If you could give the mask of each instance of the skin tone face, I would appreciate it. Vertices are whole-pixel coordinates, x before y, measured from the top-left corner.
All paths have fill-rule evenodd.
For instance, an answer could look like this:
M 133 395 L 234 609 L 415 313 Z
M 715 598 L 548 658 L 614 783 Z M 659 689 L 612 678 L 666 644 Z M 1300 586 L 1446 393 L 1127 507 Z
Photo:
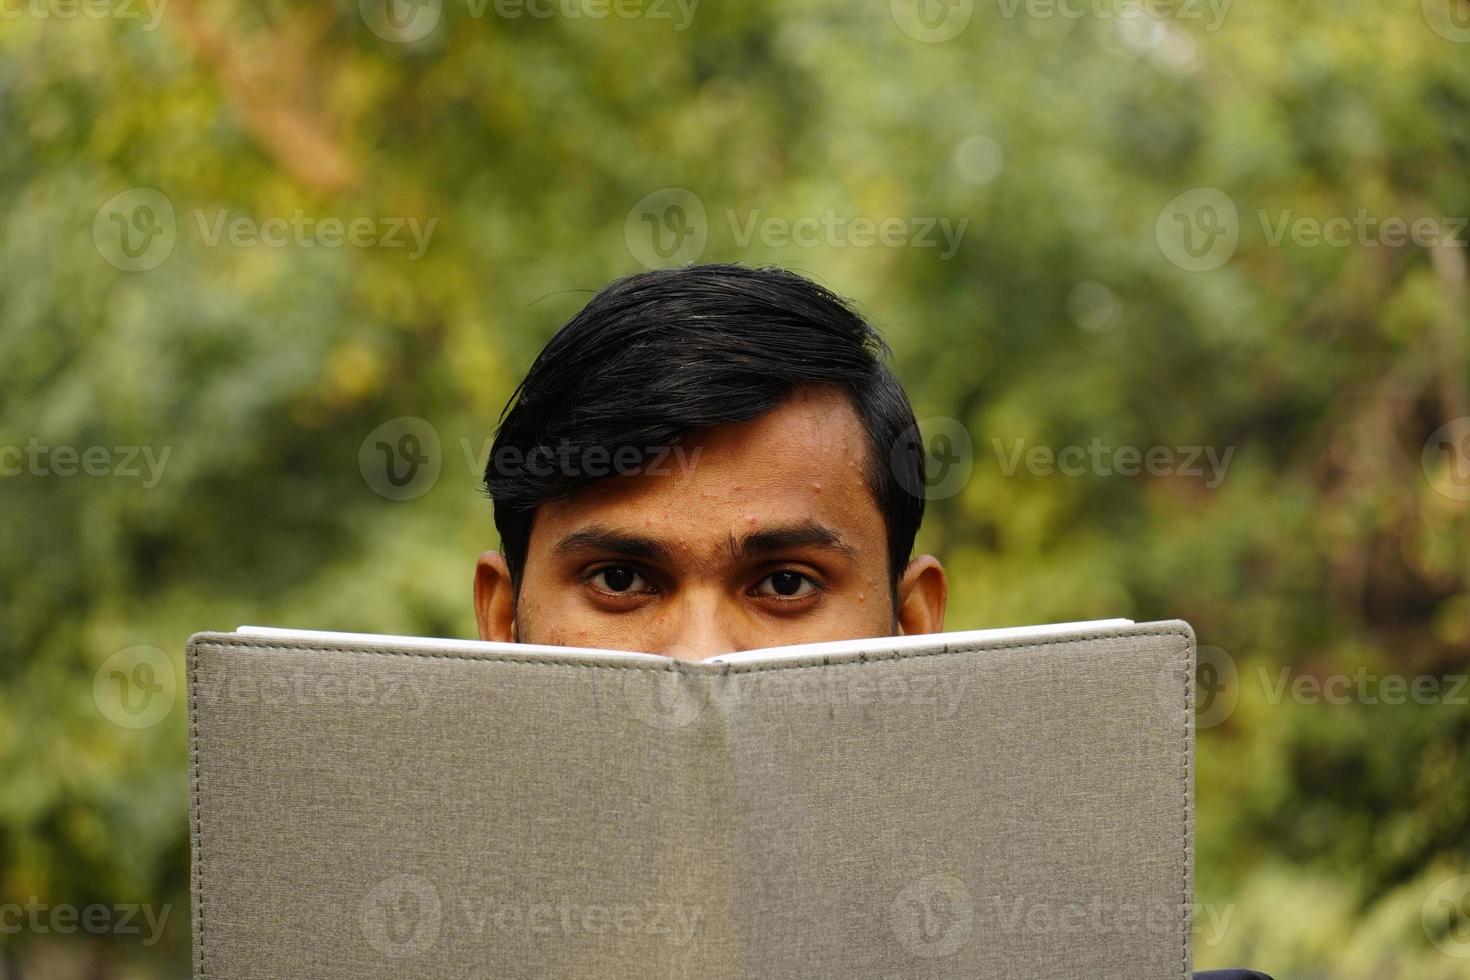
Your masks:
M 692 434 L 683 440 L 685 465 L 668 458 L 660 475 L 644 473 L 607 478 L 571 499 L 545 504 L 535 514 L 519 604 L 515 601 L 505 561 L 498 552 L 485 552 L 476 566 L 475 601 L 481 639 L 651 652 L 691 661 L 748 649 L 830 640 L 942 631 L 947 590 L 943 568 L 931 555 L 911 561 L 898 580 L 896 606 L 890 593 L 885 522 L 865 479 L 870 449 L 866 431 L 847 397 L 835 389 L 810 386 L 761 417 Z

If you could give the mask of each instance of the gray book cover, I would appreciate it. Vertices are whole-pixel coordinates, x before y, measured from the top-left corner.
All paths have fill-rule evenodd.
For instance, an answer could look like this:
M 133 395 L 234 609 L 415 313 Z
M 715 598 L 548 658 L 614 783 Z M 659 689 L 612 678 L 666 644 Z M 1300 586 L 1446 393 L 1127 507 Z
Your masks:
M 1194 637 L 1186 623 L 1164 622 L 1026 635 L 949 634 L 788 649 L 778 656 L 696 664 L 636 655 L 447 641 L 197 634 L 188 645 L 195 975 L 208 978 L 597 977 L 838 977 L 1185 978 L 1191 970 Z

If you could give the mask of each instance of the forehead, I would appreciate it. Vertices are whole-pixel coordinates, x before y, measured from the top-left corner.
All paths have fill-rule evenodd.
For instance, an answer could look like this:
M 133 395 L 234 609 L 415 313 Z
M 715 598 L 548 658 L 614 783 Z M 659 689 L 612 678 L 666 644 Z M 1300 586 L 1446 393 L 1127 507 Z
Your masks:
M 763 524 L 811 519 L 834 528 L 859 552 L 884 547 L 885 525 L 867 481 L 872 452 L 866 431 L 849 397 L 832 388 L 805 388 L 768 413 L 748 422 L 722 425 L 688 435 L 656 465 L 659 472 L 641 472 L 602 480 L 571 499 L 543 504 L 537 511 L 531 535 L 532 554 L 586 525 L 599 524 L 666 539 L 677 550 L 704 557 Z

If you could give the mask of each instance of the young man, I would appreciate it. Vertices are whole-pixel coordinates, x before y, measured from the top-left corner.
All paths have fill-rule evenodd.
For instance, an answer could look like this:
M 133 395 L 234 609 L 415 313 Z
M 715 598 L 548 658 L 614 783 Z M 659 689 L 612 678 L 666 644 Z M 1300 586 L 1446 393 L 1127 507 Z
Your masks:
M 874 329 L 832 292 L 781 270 L 709 265 L 634 275 L 610 284 L 552 338 L 533 364 L 502 419 L 485 476 L 503 549 L 480 556 L 474 597 L 482 639 L 658 652 L 693 661 L 737 650 L 825 640 L 941 631 L 946 599 L 945 571 L 932 556 L 910 557 L 923 512 L 924 452 L 905 393 L 883 361 L 887 348 Z
M 908 399 L 883 360 L 888 348 L 872 327 L 830 291 L 784 270 L 708 265 L 634 275 L 610 284 L 550 340 L 513 396 L 497 433 L 485 477 L 503 550 L 480 555 L 473 589 L 481 639 L 657 652 L 694 661 L 738 650 L 827 640 L 942 631 L 947 592 L 945 573 L 935 557 L 910 555 L 924 511 L 925 455 Z M 1195 980 L 1270 980 L 1261 973 L 1233 970 L 1198 973 Z

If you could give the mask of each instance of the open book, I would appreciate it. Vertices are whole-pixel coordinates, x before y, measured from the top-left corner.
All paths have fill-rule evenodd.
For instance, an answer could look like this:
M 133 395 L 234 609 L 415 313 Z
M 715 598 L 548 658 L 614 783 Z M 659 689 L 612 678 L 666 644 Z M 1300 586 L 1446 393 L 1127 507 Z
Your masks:
M 735 653 L 694 664 L 640 653 L 247 627 L 192 637 L 188 654 L 196 977 L 700 976 L 1187 977 L 1191 964 L 1194 637 L 1187 624 L 1110 621 L 847 641 Z
M 499 647 L 510 652 L 552 655 L 565 654 L 588 654 L 660 660 L 667 659 L 659 654 L 523 644 L 508 645 L 466 640 L 341 632 L 245 625 L 234 631 L 239 634 L 305 641 L 328 640 L 393 644 L 406 647 L 476 650 L 483 651 Z M 933 634 L 914 636 L 848 640 L 757 649 L 716 656 L 705 663 L 750 663 L 855 652 L 871 649 L 879 641 L 887 652 L 933 644 Z M 1133 624 L 1131 619 L 1111 619 L 957 632 L 942 634 L 949 643 L 961 643 L 1045 634 L 1069 633 Z

